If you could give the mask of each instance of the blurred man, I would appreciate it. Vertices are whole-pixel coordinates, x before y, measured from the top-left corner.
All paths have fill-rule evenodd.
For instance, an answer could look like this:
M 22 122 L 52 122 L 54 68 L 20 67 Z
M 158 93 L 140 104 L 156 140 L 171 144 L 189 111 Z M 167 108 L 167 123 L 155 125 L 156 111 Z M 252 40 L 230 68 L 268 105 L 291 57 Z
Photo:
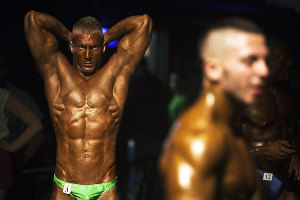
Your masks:
M 65 28 L 56 18 L 46 14 L 30 11 L 25 18 L 25 29 L 26 37 L 29 47 L 44 80 L 46 96 L 57 139 L 57 160 L 54 178 L 55 184 L 51 199 L 57 199 L 61 200 L 68 199 L 119 199 L 116 189 L 115 154 L 116 139 L 127 93 L 130 77 L 134 72 L 136 67 L 142 58 L 150 42 L 151 37 L 152 23 L 151 19 L 146 15 L 129 17 L 119 22 L 103 35 L 101 25 L 95 18 L 87 17 L 80 19 L 73 27 L 72 33 Z M 115 39 L 120 39 L 116 52 L 103 67 L 102 60 L 106 45 Z M 58 50 L 58 39 L 68 42 L 73 55 L 73 66 L 69 63 L 65 56 Z
M 288 82 L 289 72 L 293 65 L 291 61 L 289 53 L 286 48 L 275 48 L 271 53 L 269 58 L 270 74 L 267 85 L 262 96 L 258 98 L 257 102 L 246 109 L 244 115 L 243 128 L 243 132 L 245 139 L 249 144 L 251 153 L 255 160 L 259 170 L 258 170 L 264 180 L 269 187 L 271 199 L 278 199 L 299 200 L 297 193 L 299 186 L 293 179 L 300 181 L 300 171 L 299 152 L 299 146 L 297 146 L 298 138 L 295 134 L 292 127 L 293 115 L 295 112 L 295 107 Z M 269 180 L 266 176 L 270 176 Z
M 256 190 L 257 176 L 254 165 L 249 155 L 248 150 L 241 136 L 241 130 L 238 125 L 239 118 L 237 114 L 242 105 L 252 104 L 257 96 L 262 93 L 263 80 L 268 74 L 265 58 L 268 53 L 264 36 L 258 27 L 250 21 L 235 18 L 222 21 L 209 29 L 203 38 L 199 48 L 204 67 L 203 92 L 195 104 L 184 113 L 175 123 L 165 144 L 160 162 L 160 167 L 165 180 L 166 197 L 170 200 L 213 200 L 217 199 L 236 200 L 252 198 Z

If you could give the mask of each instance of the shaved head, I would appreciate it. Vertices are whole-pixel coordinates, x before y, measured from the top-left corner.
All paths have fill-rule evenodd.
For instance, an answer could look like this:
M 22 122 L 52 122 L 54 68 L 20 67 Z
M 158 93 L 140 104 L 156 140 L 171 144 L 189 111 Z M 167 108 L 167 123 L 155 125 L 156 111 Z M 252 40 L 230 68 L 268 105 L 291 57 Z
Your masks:
M 88 16 L 80 19 L 73 25 L 72 34 L 73 35 L 77 33 L 87 33 L 91 34 L 95 32 L 99 32 L 103 36 L 102 27 L 100 23 L 96 18 L 89 16 Z
M 221 21 L 208 30 L 199 44 L 200 55 L 204 72 L 204 83 L 209 84 L 219 84 L 226 93 L 244 103 L 249 104 L 254 102 L 256 96 L 261 94 L 265 78 L 268 74 L 268 70 L 265 59 L 268 53 L 268 49 L 265 43 L 265 38 L 262 32 L 254 23 L 247 20 L 234 18 L 229 20 Z
M 220 29 L 212 31 L 208 34 L 202 46 L 201 47 L 201 57 L 202 59 L 209 58 L 214 58 L 220 60 L 222 60 L 228 56 L 231 52 L 235 50 L 235 45 L 236 47 L 238 43 L 242 43 L 244 39 L 243 38 L 242 36 L 243 32 L 234 29 L 228 28 L 224 29 Z
M 199 43 L 199 47 L 200 55 L 201 59 L 210 58 L 222 59 L 228 55 L 234 48 L 239 43 L 243 41 L 242 33 L 249 33 L 264 34 L 261 30 L 257 25 L 250 21 L 245 19 L 237 18 L 230 18 L 228 19 L 224 19 L 214 24 L 207 30 L 205 35 L 202 38 Z

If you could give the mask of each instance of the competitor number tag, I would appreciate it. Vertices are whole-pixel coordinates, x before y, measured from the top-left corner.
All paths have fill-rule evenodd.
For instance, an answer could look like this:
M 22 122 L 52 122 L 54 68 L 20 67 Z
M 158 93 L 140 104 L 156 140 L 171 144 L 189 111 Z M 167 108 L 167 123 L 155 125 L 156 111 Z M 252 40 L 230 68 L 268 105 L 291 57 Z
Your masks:
M 71 193 L 72 185 L 68 183 L 65 183 L 63 190 L 63 193 L 68 194 L 70 194 Z
M 272 178 L 273 174 L 271 173 L 264 173 L 263 180 L 273 181 L 272 180 Z

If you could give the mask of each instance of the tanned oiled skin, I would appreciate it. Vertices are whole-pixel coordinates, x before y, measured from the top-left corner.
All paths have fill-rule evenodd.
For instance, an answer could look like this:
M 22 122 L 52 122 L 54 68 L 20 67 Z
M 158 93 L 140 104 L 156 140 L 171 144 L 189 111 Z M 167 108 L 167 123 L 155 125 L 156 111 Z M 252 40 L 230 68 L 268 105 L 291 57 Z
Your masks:
M 300 180 L 300 169 L 299 156 L 295 149 L 288 147 L 292 144 L 295 145 L 298 143 L 297 138 L 291 137 L 290 120 L 292 119 L 295 112 L 295 106 L 289 86 L 288 79 L 292 63 L 287 49 L 281 47 L 273 49 L 272 53 L 269 58 L 271 75 L 269 79 L 269 83 L 265 89 L 263 95 L 259 97 L 257 102 L 246 109 L 244 114 L 243 133 L 246 140 L 249 143 L 251 152 L 255 158 L 259 168 L 268 172 L 273 173 L 277 176 L 281 177 L 287 174 L 293 175 L 295 179 Z
M 114 180 L 116 176 L 115 167 L 115 152 L 116 140 L 126 98 L 130 77 L 144 54 L 150 42 L 151 37 L 152 23 L 150 17 L 146 15 L 129 17 L 121 21 L 111 28 L 104 36 L 98 33 L 77 33 L 72 35 L 56 18 L 46 14 L 30 11 L 25 18 L 25 28 L 26 38 L 32 54 L 44 79 L 45 91 L 57 140 L 57 154 L 55 175 L 61 180 L 83 185 L 98 184 Z M 117 47 L 117 51 L 103 67 L 99 66 L 106 44 L 116 39 L 121 39 Z M 73 65 L 71 65 L 64 55 L 57 48 L 57 38 L 70 43 L 74 47 L 73 58 Z M 68 195 L 62 193 L 62 189 L 55 184 L 52 199 L 74 199 Z M 119 199 L 115 187 L 97 199 Z M 86 62 L 93 63 L 85 65 Z
M 296 144 L 296 140 L 292 141 L 288 141 L 289 129 L 288 118 L 291 114 L 293 110 L 293 102 L 289 93 L 278 88 L 267 88 L 256 104 L 250 106 L 245 110 L 243 126 L 243 133 L 247 142 L 250 147 L 250 151 L 253 157 L 255 158 L 257 167 L 269 173 L 272 173 L 278 177 L 284 176 L 288 174 L 296 180 L 300 180 L 300 167 L 299 156 L 295 149 L 289 148 L 290 142 Z M 285 198 L 288 193 L 291 194 L 295 193 L 289 189 L 289 184 L 283 184 L 278 199 L 288 199 L 290 200 L 299 199 L 299 197 L 293 195 Z
M 172 129 L 171 134 L 165 144 L 160 164 L 160 168 L 166 179 L 167 199 L 172 199 L 176 200 L 187 199 L 203 200 L 208 199 L 238 199 L 250 199 L 256 188 L 256 174 L 255 169 L 247 148 L 234 122 L 239 118 L 234 117 L 233 106 L 235 102 L 226 97 L 219 87 L 214 86 L 206 89 L 197 102 L 180 117 Z M 180 174 L 180 168 L 187 171 L 190 169 L 190 173 Z M 213 104 L 207 103 L 211 97 L 215 98 Z M 186 182 L 187 186 L 185 188 L 185 178 L 190 180 Z
M 262 198 L 263 188 L 257 187 L 260 183 L 254 165 L 245 142 L 242 137 L 241 114 L 244 106 L 254 103 L 257 96 L 261 94 L 261 89 L 264 83 L 263 79 L 269 74 L 265 60 L 268 51 L 263 34 L 247 32 L 237 29 L 224 27 L 210 30 L 204 38 L 200 47 L 204 74 L 203 83 L 203 92 L 193 106 L 178 118 L 167 139 L 162 151 L 160 162 L 160 169 L 165 181 L 166 199 L 173 200 L 267 200 Z

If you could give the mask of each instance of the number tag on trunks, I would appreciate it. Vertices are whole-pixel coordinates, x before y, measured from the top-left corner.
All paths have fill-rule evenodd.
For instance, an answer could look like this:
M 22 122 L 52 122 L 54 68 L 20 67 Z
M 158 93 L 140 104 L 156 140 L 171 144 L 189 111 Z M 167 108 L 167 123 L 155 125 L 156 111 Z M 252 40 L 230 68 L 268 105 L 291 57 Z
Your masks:
M 70 194 L 71 193 L 72 185 L 68 183 L 65 183 L 63 190 L 63 193 L 68 194 Z
M 263 180 L 273 181 L 272 180 L 272 178 L 273 174 L 271 173 L 264 173 Z

